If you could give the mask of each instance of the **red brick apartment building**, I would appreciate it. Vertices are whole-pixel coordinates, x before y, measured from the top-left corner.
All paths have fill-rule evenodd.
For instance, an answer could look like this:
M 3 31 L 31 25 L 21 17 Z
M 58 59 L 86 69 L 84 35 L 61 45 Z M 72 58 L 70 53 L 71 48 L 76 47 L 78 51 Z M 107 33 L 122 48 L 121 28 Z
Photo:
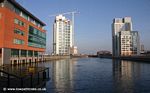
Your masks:
M 24 8 L 14 0 L 3 0 L 1 1 L 0 2 L 0 65 L 7 64 L 18 64 L 32 62 L 42 61 L 43 59 L 42 54 L 45 50 L 46 46 L 46 32 L 44 29 L 45 24 L 32 14 Z

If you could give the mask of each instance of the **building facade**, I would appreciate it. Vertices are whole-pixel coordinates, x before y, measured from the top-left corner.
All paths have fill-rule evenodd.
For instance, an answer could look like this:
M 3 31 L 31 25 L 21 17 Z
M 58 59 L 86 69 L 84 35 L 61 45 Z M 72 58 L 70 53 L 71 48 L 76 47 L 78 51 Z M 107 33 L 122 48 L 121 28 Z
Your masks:
M 72 55 L 77 55 L 78 54 L 78 50 L 77 46 L 72 46 L 70 49 L 71 52 L 69 53 Z
M 111 52 L 106 50 L 100 50 L 102 51 L 98 51 L 97 54 L 98 57 L 107 57 L 105 56 L 109 57 L 107 56 L 112 56 Z
M 118 48 L 120 48 L 119 52 L 121 53 L 119 53 L 121 56 L 132 55 L 132 50 L 131 52 L 132 46 L 132 41 L 131 37 L 132 39 L 131 31 L 120 31 L 119 36 L 120 43 L 120 47 Z
M 145 51 L 144 45 L 142 44 L 140 48 L 140 54 L 143 54 Z
M 132 38 L 131 36 L 132 42 L 132 54 L 135 55 L 140 55 L 140 37 L 138 31 L 131 31 L 131 34 Z
M 53 28 L 53 54 L 56 55 L 70 55 L 70 49 L 73 45 L 72 44 L 73 40 L 72 42 L 73 38 L 72 40 L 72 22 L 68 19 L 64 17 L 66 16 L 60 15 L 56 16 L 56 17 Z
M 36 17 L 29 12 L 14 0 L 3 0 L 0 4 L 0 62 L 2 65 L 5 64 L 15 64 L 26 63 L 31 62 L 42 61 L 43 59 L 41 55 L 45 50 L 46 46 L 46 32 L 44 29 L 45 24 Z
M 138 55 L 139 53 L 139 36 L 137 31 L 132 31 L 132 24 L 131 17 L 126 17 L 124 18 L 116 18 L 113 20 L 112 27 L 112 52 L 113 56 L 117 56 L 115 57 L 121 56 L 125 56 Z

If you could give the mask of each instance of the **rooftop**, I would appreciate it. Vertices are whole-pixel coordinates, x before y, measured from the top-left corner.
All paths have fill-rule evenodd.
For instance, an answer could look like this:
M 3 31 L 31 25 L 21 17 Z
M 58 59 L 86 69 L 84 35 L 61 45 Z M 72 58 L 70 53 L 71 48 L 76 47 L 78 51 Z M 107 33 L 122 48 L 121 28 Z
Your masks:
M 18 3 L 14 0 L 6 0 L 8 1 L 14 5 L 18 8 L 20 9 L 31 17 L 35 19 L 37 21 L 41 23 L 41 25 L 45 26 L 46 24 L 40 20 L 28 11 Z

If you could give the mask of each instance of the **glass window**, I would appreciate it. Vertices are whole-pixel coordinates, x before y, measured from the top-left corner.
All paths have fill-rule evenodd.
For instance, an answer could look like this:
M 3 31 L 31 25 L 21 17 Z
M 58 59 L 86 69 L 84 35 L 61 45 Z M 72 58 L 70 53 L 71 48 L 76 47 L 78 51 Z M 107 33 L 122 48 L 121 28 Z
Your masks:
M 35 34 L 38 34 L 38 30 L 36 29 L 35 28 L 33 33 Z
M 21 11 L 17 8 L 15 6 L 14 10 L 16 14 L 20 15 L 21 13 Z
M 21 50 L 21 57 L 26 57 L 27 53 L 26 50 Z
M 29 34 L 33 34 L 34 28 L 31 26 L 29 26 Z
M 16 39 L 14 39 L 13 43 L 15 44 L 19 44 L 23 45 L 24 44 L 24 40 Z
M 15 28 L 14 33 L 17 34 L 24 36 L 24 32 L 18 29 L 16 29 Z
M 30 22 L 34 22 L 34 21 L 30 16 Z
M 31 26 L 29 26 L 29 30 L 28 43 L 29 41 L 28 45 L 31 46 L 35 47 L 44 48 L 46 47 L 46 33 L 44 33 L 37 29 Z
M 31 57 L 33 56 L 33 51 L 28 50 L 30 51 L 28 51 L 28 56 Z
M 18 19 L 14 19 L 14 23 L 17 24 L 19 24 L 19 20 Z
M 25 26 L 25 23 L 15 18 L 14 21 L 14 23 L 20 25 L 21 26 Z
M 19 50 L 17 49 L 11 49 L 11 57 L 19 57 Z
M 34 53 L 35 58 L 36 57 L 38 57 L 38 52 L 36 50 Z
M 24 13 L 22 11 L 22 17 L 26 19 L 27 20 L 28 20 L 28 16 Z

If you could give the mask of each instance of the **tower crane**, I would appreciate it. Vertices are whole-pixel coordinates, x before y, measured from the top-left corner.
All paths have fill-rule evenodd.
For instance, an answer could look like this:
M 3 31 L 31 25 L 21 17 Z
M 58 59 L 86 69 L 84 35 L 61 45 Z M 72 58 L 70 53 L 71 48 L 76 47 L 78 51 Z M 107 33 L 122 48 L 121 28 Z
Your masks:
M 72 39 L 72 44 L 74 47 L 74 20 L 75 14 L 79 14 L 79 12 L 75 11 L 71 11 L 73 12 L 66 12 L 52 15 L 49 15 L 49 17 L 51 17 L 59 15 L 70 15 L 71 13 L 71 17 L 73 18 L 71 18 L 72 24 L 72 37 L 73 41 Z

